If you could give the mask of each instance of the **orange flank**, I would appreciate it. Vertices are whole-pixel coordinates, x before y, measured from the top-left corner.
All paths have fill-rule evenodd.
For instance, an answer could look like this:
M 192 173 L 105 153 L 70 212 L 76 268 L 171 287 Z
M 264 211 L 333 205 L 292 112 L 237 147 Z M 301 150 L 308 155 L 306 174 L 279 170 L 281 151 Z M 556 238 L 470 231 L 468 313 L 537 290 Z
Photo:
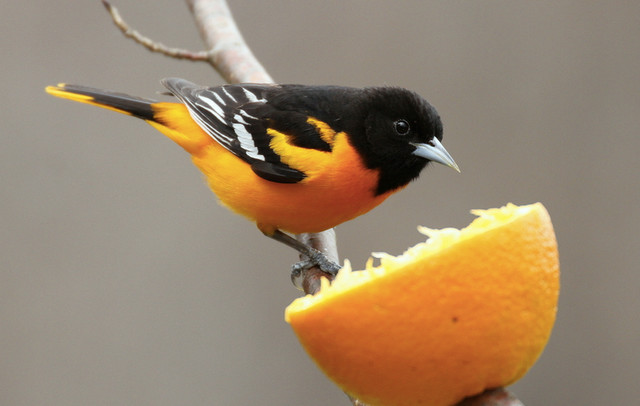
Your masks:
M 206 176 L 210 187 L 226 206 L 242 215 L 254 220 L 260 225 L 274 226 L 279 229 L 295 233 L 322 231 L 367 212 L 387 198 L 393 192 L 371 197 L 378 179 L 377 172 L 366 169 L 357 153 L 351 146 L 343 133 L 338 133 L 335 139 L 332 153 L 296 147 L 283 141 L 285 135 L 269 129 L 275 151 L 281 147 L 301 149 L 298 153 L 289 155 L 292 166 L 305 172 L 308 176 L 298 184 L 275 183 L 256 176 L 248 165 L 216 143 L 212 141 L 201 154 L 193 156 L 193 162 Z M 305 188 L 301 188 L 300 184 L 316 187 L 316 193 L 310 194 Z M 246 190 L 251 190 L 256 199 L 247 199 Z M 344 176 L 345 172 L 354 176 Z M 274 211 L 277 206 L 280 210 Z
M 318 294 L 297 299 L 286 309 L 285 316 L 305 349 L 323 371 L 347 393 L 370 405 L 403 406 L 447 406 L 488 389 L 509 385 L 522 377 L 536 361 L 548 341 L 555 319 L 559 287 L 559 267 L 556 239 L 549 216 L 543 205 L 539 203 L 526 206 L 508 205 L 498 209 L 472 211 L 479 217 L 464 229 L 420 230 L 430 238 L 397 257 L 379 253 L 380 266 L 373 267 L 370 260 L 365 271 L 351 272 L 349 265 L 342 269 L 331 285 L 325 282 Z
M 275 183 L 256 176 L 249 165 L 223 147 L 201 129 L 190 117 L 185 105 L 173 103 L 158 103 L 153 105 L 158 123 L 148 122 L 154 127 L 189 152 L 195 165 L 205 174 L 210 187 L 224 205 L 256 222 L 266 231 L 276 228 L 294 233 L 322 231 L 367 212 L 379 204 L 395 191 L 371 197 L 379 179 L 377 171 L 366 169 L 359 155 L 349 142 L 346 134 L 333 132 L 327 124 L 315 119 L 308 120 L 322 131 L 323 137 L 334 149 L 330 152 L 298 147 L 287 142 L 287 135 L 272 129 L 268 129 L 273 150 L 288 158 L 285 163 L 306 173 L 307 177 L 299 183 L 318 187 L 317 192 L 312 195 L 298 184 Z M 247 199 L 246 190 L 251 190 L 255 199 Z M 163 122 L 171 122 L 171 127 L 164 127 Z M 273 211 L 274 206 L 281 210 Z M 344 176 L 345 172 L 353 176 Z

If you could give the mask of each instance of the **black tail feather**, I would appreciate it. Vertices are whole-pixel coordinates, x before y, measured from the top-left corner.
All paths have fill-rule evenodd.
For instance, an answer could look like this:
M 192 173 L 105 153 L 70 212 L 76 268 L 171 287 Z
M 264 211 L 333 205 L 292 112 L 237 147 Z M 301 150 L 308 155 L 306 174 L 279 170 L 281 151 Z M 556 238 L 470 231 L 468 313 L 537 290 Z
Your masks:
M 48 87 L 47 92 L 57 96 L 110 108 L 145 120 L 154 120 L 154 112 L 152 106 L 156 101 L 148 99 L 131 96 L 127 94 L 107 91 L 79 85 L 61 84 L 60 85 Z M 90 99 L 79 97 L 74 97 L 74 95 L 85 96 L 89 97 Z

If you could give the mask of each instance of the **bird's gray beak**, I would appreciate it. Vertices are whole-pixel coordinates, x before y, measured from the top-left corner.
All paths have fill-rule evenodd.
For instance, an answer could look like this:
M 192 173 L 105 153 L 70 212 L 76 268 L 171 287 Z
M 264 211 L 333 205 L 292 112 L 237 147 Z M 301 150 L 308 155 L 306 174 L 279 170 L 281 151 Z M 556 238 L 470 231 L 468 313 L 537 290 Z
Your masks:
M 413 151 L 413 155 L 415 155 L 444 165 L 450 167 L 460 173 L 460 169 L 451 156 L 436 137 L 435 137 L 427 143 L 410 143 L 417 148 Z

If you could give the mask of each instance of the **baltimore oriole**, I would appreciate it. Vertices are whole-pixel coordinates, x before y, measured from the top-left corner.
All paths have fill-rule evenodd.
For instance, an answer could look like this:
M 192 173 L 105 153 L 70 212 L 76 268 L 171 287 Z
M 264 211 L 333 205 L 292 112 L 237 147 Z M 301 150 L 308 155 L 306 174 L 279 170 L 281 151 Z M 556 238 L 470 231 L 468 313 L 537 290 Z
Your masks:
M 282 231 L 298 234 L 323 231 L 367 212 L 415 179 L 431 160 L 459 170 L 457 165 L 442 145 L 442 122 L 434 107 L 416 93 L 398 87 L 375 87 L 362 89 L 334 86 L 247 84 L 201 87 L 183 79 L 169 77 L 161 82 L 180 102 L 161 102 L 82 86 L 63 84 L 47 87 L 46 91 L 55 96 L 98 106 L 143 119 L 191 154 L 193 162 L 206 176 L 209 186 L 225 206 L 255 222 L 264 234 L 292 247 L 311 259 L 297 268 L 319 265 L 325 272 L 336 272 L 340 268 L 318 251 L 296 240 Z

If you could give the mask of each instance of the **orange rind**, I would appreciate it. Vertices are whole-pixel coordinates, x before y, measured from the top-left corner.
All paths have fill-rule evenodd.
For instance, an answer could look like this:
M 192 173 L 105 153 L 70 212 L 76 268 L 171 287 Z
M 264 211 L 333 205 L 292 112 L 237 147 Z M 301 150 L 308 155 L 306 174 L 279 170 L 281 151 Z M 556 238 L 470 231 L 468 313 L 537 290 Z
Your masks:
M 501 208 L 472 211 L 478 217 L 467 227 L 461 230 L 450 228 L 439 230 L 419 229 L 430 238 L 396 257 L 386 254 L 374 254 L 380 261 L 380 266 L 373 266 L 370 259 L 364 271 L 352 272 L 348 261 L 332 283 L 324 281 L 318 293 L 297 299 L 286 309 L 285 316 L 304 348 L 324 373 L 347 393 L 370 405 L 401 406 L 447 406 L 490 388 L 504 387 L 521 378 L 540 356 L 549 338 L 555 320 L 559 287 L 559 266 L 556 238 L 548 213 L 541 203 L 524 206 L 508 205 Z

